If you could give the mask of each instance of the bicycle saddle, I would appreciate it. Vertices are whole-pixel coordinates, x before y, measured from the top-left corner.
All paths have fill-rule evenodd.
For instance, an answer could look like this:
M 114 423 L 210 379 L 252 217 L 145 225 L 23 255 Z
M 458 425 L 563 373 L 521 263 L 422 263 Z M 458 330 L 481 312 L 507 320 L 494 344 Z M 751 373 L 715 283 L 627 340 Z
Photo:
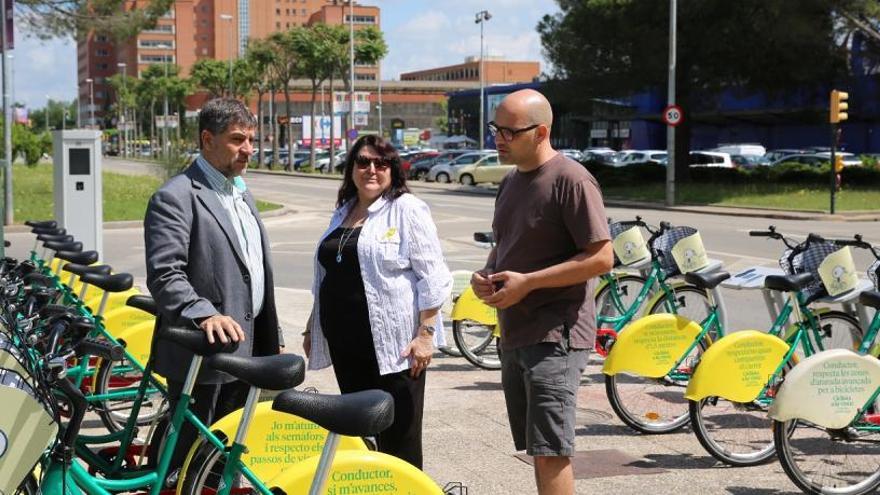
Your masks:
M 230 353 L 236 351 L 238 347 L 238 342 L 234 342 L 222 343 L 219 339 L 215 339 L 214 344 L 209 344 L 205 333 L 201 330 L 197 328 L 169 327 L 160 327 L 157 337 L 164 340 L 175 343 L 195 354 L 202 356 L 208 356 L 220 353 Z
M 876 309 L 880 309 L 880 292 L 874 291 L 863 291 L 859 296 L 859 303 L 865 306 L 871 307 Z
M 66 229 L 61 228 L 36 227 L 31 229 L 31 233 L 38 235 L 62 235 L 66 234 Z
M 704 273 L 691 272 L 686 273 L 684 277 L 685 281 L 703 290 L 709 290 L 713 289 L 726 279 L 730 278 L 730 273 L 722 271 L 714 271 L 716 272 Z
M 65 264 L 62 268 L 62 270 L 81 276 L 87 273 L 103 274 L 104 275 L 110 274 L 111 270 L 111 265 L 92 265 L 88 266 L 72 262 Z
M 155 301 L 151 296 L 145 295 L 133 295 L 126 300 L 126 305 L 136 308 L 156 316 L 159 315 Z
M 787 275 L 770 275 L 765 278 L 764 286 L 768 289 L 784 292 L 792 292 L 799 291 L 811 283 L 814 279 L 813 275 L 809 273 L 799 273 L 801 274 Z
M 494 243 L 494 232 L 475 232 L 473 235 L 475 242 L 486 243 Z
M 74 241 L 74 236 L 64 234 L 54 235 L 45 234 L 37 235 L 37 240 L 43 242 L 59 242 L 66 243 Z
M 84 283 L 98 287 L 108 292 L 122 292 L 130 289 L 133 285 L 133 278 L 131 274 L 127 273 L 119 273 L 106 275 L 95 273 L 88 273 L 81 275 L 80 280 Z
M 374 389 L 339 395 L 324 395 L 291 390 L 279 394 L 274 400 L 272 406 L 273 410 L 295 415 L 315 423 L 331 432 L 349 436 L 373 436 L 388 428 L 394 420 L 394 402 L 392 396 L 386 392 Z
M 82 251 L 83 247 L 82 242 L 45 242 L 43 246 L 54 251 Z
M 66 261 L 82 265 L 90 265 L 93 263 L 97 262 L 99 256 L 97 251 L 82 251 L 78 252 L 74 251 L 57 251 L 54 256 Z
M 57 222 L 53 220 L 35 221 L 29 220 L 24 222 L 25 225 L 34 228 L 57 228 Z
M 299 385 L 305 380 L 305 363 L 302 357 L 294 354 L 281 354 L 269 356 L 246 357 L 220 354 L 207 358 L 204 364 L 216 370 L 227 373 L 254 387 L 270 390 L 287 390 Z

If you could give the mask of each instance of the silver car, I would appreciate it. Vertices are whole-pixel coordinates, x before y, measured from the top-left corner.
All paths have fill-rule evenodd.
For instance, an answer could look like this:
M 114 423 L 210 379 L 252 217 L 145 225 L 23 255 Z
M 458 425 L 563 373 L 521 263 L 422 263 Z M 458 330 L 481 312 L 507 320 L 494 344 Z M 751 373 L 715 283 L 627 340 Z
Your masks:
M 428 181 L 436 182 L 451 183 L 457 169 L 463 166 L 475 163 L 489 152 L 480 151 L 480 152 L 467 153 L 456 158 L 450 161 L 437 163 L 428 171 L 427 178 Z

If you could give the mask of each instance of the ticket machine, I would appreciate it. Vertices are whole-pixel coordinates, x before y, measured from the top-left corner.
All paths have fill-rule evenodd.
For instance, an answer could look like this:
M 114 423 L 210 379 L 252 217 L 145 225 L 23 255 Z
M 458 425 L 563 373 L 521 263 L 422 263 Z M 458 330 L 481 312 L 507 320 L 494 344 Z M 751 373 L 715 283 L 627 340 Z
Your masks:
M 102 228 L 103 230 L 101 130 L 74 129 L 53 132 L 54 176 L 54 217 L 61 227 L 66 229 L 68 234 L 74 236 L 75 240 L 82 242 L 84 250 L 95 250 L 103 255 Z

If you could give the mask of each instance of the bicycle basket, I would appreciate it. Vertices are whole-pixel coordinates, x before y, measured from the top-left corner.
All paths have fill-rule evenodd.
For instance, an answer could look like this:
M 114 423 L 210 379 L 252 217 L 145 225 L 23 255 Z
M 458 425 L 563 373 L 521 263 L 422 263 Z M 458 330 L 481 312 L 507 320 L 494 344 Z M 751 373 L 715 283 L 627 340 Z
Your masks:
M 663 234 L 654 239 L 651 248 L 657 258 L 666 277 L 670 277 L 681 274 L 681 272 L 672 254 L 673 247 L 681 240 L 698 232 L 696 228 L 684 226 L 676 226 L 665 230 Z
M 650 256 L 646 243 L 639 227 L 631 223 L 619 222 L 614 222 L 609 225 L 609 230 L 612 240 L 614 255 L 614 266 L 626 265 L 630 265 L 643 260 Z
M 867 275 L 876 290 L 880 291 L 880 260 L 875 260 L 875 262 L 869 267 L 867 271 Z
M 828 294 L 818 273 L 818 268 L 826 257 L 840 249 L 835 245 L 828 242 L 811 242 L 809 246 L 804 250 L 794 255 L 789 268 L 780 261 L 783 269 L 789 274 L 806 273 L 813 275 L 813 281 L 808 284 L 801 292 L 805 296 L 808 303 L 813 301 Z M 783 259 L 788 260 L 787 255 Z

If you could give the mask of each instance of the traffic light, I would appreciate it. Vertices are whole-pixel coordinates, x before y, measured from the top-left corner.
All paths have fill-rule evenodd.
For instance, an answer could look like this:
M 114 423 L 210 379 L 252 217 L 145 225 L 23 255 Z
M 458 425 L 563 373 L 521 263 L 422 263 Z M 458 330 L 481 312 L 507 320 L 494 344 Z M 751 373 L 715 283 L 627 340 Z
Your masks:
M 839 174 L 843 169 L 844 167 L 843 158 L 844 157 L 836 153 L 835 158 L 834 168 L 835 172 Z
M 838 123 L 848 119 L 848 93 L 837 90 L 832 90 L 830 100 L 830 123 Z

